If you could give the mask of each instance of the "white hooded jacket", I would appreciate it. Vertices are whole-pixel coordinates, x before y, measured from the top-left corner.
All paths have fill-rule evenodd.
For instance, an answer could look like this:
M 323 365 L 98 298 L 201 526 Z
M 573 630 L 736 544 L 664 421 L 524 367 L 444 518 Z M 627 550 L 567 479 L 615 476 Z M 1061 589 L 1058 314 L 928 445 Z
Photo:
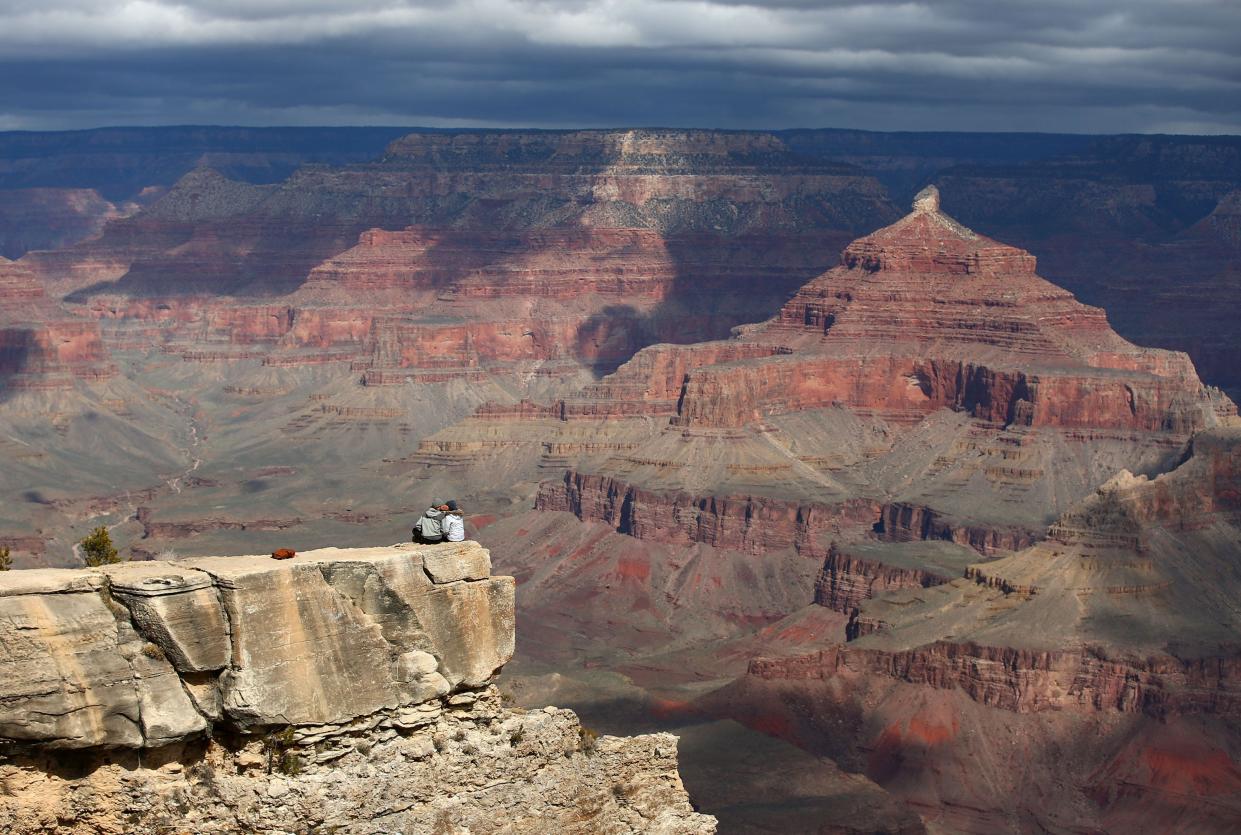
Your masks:
M 462 515 L 458 512 L 447 512 L 444 517 L 442 523 L 446 541 L 453 542 L 459 542 L 465 540 L 465 535 L 463 519 Z

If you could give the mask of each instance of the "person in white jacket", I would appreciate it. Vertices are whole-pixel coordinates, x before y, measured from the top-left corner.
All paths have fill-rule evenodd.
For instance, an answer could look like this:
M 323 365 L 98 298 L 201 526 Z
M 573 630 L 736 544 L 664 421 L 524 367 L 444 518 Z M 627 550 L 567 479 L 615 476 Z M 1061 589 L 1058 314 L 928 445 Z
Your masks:
M 443 518 L 442 524 L 445 541 L 458 542 L 465 540 L 465 535 L 463 517 L 456 500 L 451 500 L 446 503 L 448 511 Z

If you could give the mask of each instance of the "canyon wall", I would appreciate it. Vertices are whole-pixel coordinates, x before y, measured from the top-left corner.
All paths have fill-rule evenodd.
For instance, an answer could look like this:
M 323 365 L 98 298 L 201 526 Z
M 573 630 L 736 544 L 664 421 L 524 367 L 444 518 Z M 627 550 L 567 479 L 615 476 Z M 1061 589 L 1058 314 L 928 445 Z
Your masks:
M 879 516 L 879 504 L 867 499 L 848 499 L 834 506 L 783 500 L 762 496 L 729 496 L 673 494 L 643 489 L 608 476 L 567 471 L 561 480 L 541 483 L 534 507 L 539 511 L 569 511 L 583 521 L 601 522 L 635 538 L 666 542 L 693 542 L 755 554 L 793 548 L 807 555 L 813 555 L 823 533 L 839 532 L 844 527 L 866 527 Z
M 747 674 L 769 680 L 827 680 L 837 677 L 855 682 L 874 676 L 947 690 L 959 690 L 983 705 L 1016 712 L 1072 710 L 1091 712 L 1105 710 L 1146 714 L 1153 717 L 1197 713 L 1235 717 L 1241 715 L 1241 656 L 1188 660 L 1166 657 L 1109 659 L 1106 651 L 1038 651 L 960 643 L 937 642 L 917 649 L 893 653 L 845 645 L 806 655 L 775 659 L 754 659 Z
M 66 388 L 76 379 L 99 380 L 115 375 L 116 369 L 104 344 L 100 328 L 95 320 L 73 314 L 49 297 L 41 283 L 24 264 L 0 258 L 0 390 Z

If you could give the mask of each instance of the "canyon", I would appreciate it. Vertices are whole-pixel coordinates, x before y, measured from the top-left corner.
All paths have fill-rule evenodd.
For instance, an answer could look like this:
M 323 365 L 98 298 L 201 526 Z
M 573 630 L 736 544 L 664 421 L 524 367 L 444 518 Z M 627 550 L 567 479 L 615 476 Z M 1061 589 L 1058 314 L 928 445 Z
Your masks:
M 1238 462 L 1241 458 L 1241 433 L 1232 428 L 1200 433 L 1186 462 L 1153 480 L 1121 472 L 1056 521 L 1040 542 L 997 559 L 973 564 L 954 577 L 877 571 L 874 564 L 832 555 L 824 564 L 814 605 L 851 612 L 847 641 L 810 653 L 755 659 L 737 682 L 703 698 L 709 712 L 737 713 L 813 749 L 847 751 L 862 771 L 957 831 L 982 831 L 1025 818 L 1045 827 L 1156 828 L 1178 831 L 1227 831 L 1237 820 L 1235 736 L 1241 656 L 1233 597 L 1238 568 Z M 983 757 L 993 789 L 1005 793 L 1003 804 L 945 776 L 970 772 Z M 974 738 L 997 711 L 1010 714 L 1011 748 Z M 1050 747 L 1060 759 L 1057 779 L 1029 768 L 1029 757 L 1046 757 Z M 831 718 L 854 714 L 843 746 Z M 859 577 L 871 580 L 863 594 L 841 595 L 837 589 L 856 587 Z M 1205 798 L 1191 809 L 1182 807 L 1185 792 Z M 1090 734 L 1090 746 L 1072 744 L 1072 734 Z M 856 715 L 858 702 L 867 704 L 864 718 Z
M 541 707 L 562 703 L 608 734 L 675 733 L 682 741 L 610 742 L 584 772 L 579 751 L 544 777 L 585 783 L 616 831 L 647 831 L 607 782 L 621 768 L 650 769 L 639 794 L 694 821 L 669 776 L 726 831 L 936 832 L 1127 831 L 1146 821 L 1163 831 L 1230 832 L 1241 818 L 1236 688 L 1237 489 L 1236 330 L 1231 324 L 1238 174 L 1232 138 L 960 137 L 948 150 L 933 136 L 821 131 L 374 131 L 329 155 L 313 142 L 198 133 L 173 155 L 134 144 L 139 166 L 65 180 L 54 168 L 84 166 L 76 146 L 55 166 L 24 158 L 0 189 L 93 188 L 114 208 L 0 264 L 0 540 L 31 582 L 76 561 L 73 543 L 102 523 L 135 563 L 93 572 L 68 596 L 114 594 L 143 638 L 163 648 L 124 575 L 173 571 L 207 604 L 235 583 L 212 578 L 217 554 L 400 542 L 432 496 L 461 500 L 469 532 L 517 582 L 517 645 L 484 662 L 485 676 L 440 696 L 449 748 L 424 759 L 384 708 L 423 686 L 375 663 L 375 727 L 338 731 L 352 741 L 397 746 L 400 758 L 489 780 L 483 727 L 517 732 L 512 707 L 530 708 L 543 754 L 575 736 L 577 719 Z M 87 753 L 109 781 L 128 753 L 106 764 L 101 738 L 169 759 L 157 778 L 197 804 L 212 781 L 232 803 L 258 779 L 281 784 L 273 811 L 246 810 L 252 825 L 279 829 L 319 788 L 272 774 L 249 704 L 267 700 L 222 666 L 181 670 L 198 646 L 166 652 L 189 700 L 185 728 L 145 730 L 143 685 L 31 743 L 11 720 L 0 736 L 25 740 L 18 768 L 71 807 L 90 787 L 59 774 L 66 749 Z M 419 558 L 403 547 L 388 557 L 310 550 L 317 596 L 365 607 L 392 579 L 358 581 L 366 565 Z M 318 704 L 282 704 L 280 726 L 359 722 Z M 149 660 L 131 645 L 111 647 L 142 682 Z M 385 764 L 354 747 L 346 760 L 358 775 Z M 452 825 L 482 821 L 473 794 Z M 146 782 L 141 809 L 171 815 Z M 202 743 L 202 723 L 218 723 L 220 742 Z M 775 785 L 766 762 L 800 776 Z M 391 787 L 424 799 L 428 784 Z M 221 709 L 203 716 L 194 693 Z

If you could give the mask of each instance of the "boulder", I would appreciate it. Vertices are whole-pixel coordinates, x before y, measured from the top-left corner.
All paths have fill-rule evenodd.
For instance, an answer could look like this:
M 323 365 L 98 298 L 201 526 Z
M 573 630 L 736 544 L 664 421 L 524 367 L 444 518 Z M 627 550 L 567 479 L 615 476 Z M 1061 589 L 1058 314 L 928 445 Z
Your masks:
M 486 549 L 461 547 L 456 543 L 447 545 L 443 545 L 423 555 L 424 568 L 434 583 L 441 584 L 464 580 L 480 580 L 488 578 L 491 573 L 490 553 Z

